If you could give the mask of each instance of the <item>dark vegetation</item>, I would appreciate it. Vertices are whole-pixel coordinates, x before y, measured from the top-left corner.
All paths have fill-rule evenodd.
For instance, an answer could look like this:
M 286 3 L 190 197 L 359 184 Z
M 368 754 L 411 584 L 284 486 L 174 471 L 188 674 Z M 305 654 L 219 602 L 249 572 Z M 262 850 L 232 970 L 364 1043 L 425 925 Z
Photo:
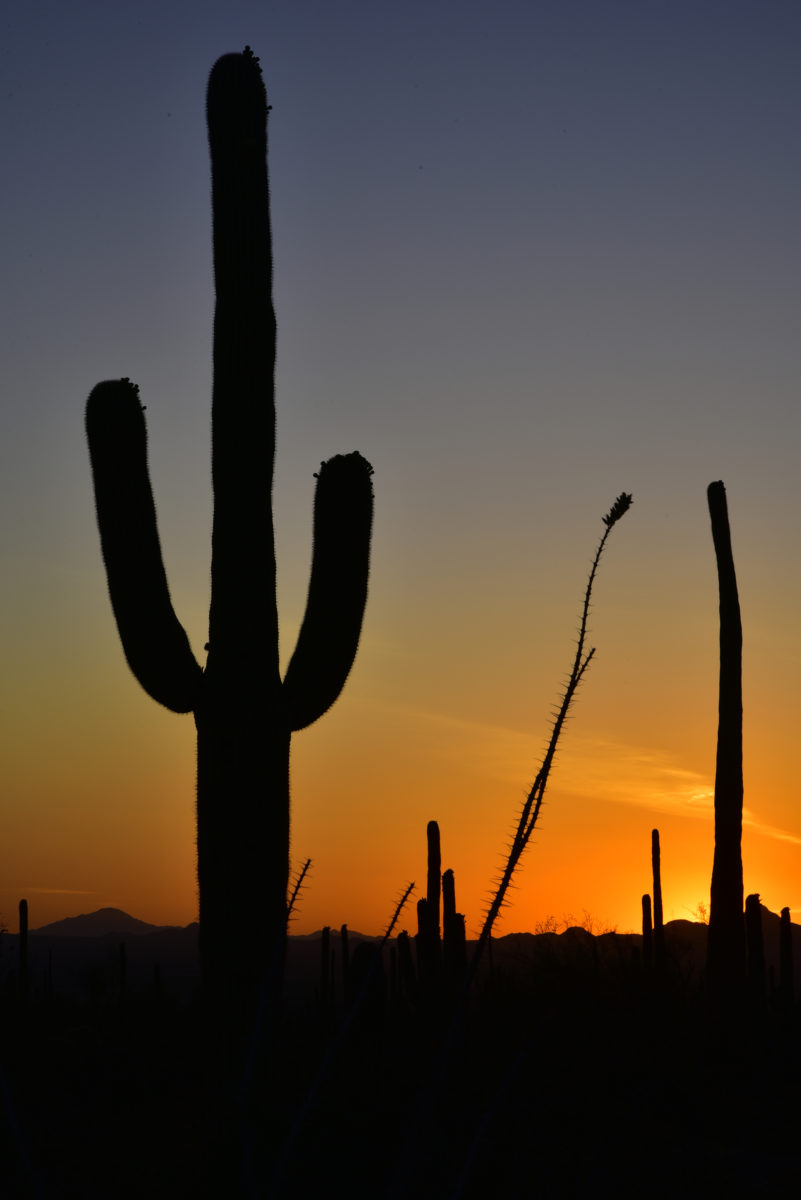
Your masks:
M 383 943 L 343 929 L 289 940 L 284 1004 L 265 1032 L 260 1061 L 234 1100 L 222 1094 L 205 1052 L 207 1012 L 199 1002 L 197 928 L 95 937 L 28 933 L 26 981 L 21 936 L 5 934 L 0 970 L 4 1195 L 61 1197 L 308 1196 L 330 1185 L 331 1173 L 345 1172 L 345 1194 L 356 1196 L 529 1196 L 542 1187 L 547 1195 L 581 1195 L 606 1183 L 638 1196 L 637 1183 L 660 1161 L 659 1177 L 648 1188 L 655 1195 L 743 1194 L 792 1180 L 797 1164 L 801 930 L 748 898 L 748 982 L 723 1023 L 711 1008 L 705 983 L 706 925 L 677 920 L 662 926 L 664 957 L 659 964 L 641 934 L 593 933 L 584 928 L 492 938 L 462 1011 L 460 987 L 466 958 L 478 944 L 436 931 L 422 904 L 414 927 Z
M 407 887 L 381 940 L 341 930 L 284 945 L 289 912 L 301 902 L 308 862 L 288 889 L 289 736 L 324 712 L 340 692 L 356 652 L 365 600 L 372 505 L 371 468 L 358 454 L 336 457 L 320 468 L 315 509 L 315 546 L 306 616 L 287 676 L 279 679 L 270 483 L 274 449 L 273 369 L 275 344 L 266 166 L 266 100 L 257 60 L 248 51 L 219 60 L 209 85 L 217 301 L 214 342 L 212 595 L 207 666 L 198 665 L 170 604 L 147 471 L 144 421 L 136 387 L 127 380 L 99 384 L 88 401 L 87 422 L 102 545 L 112 603 L 127 660 L 145 690 L 171 710 L 194 713 L 198 732 L 199 926 L 159 931 L 106 911 L 105 936 L 75 937 L 75 927 L 29 932 L 26 901 L 20 903 L 20 934 L 0 937 L 0 1178 L 4 1196 L 76 1198 L 153 1197 L 441 1197 L 760 1194 L 798 1178 L 801 931 L 742 893 L 742 719 L 739 610 L 723 484 L 710 484 L 709 504 L 720 583 L 721 672 L 714 860 L 710 925 L 663 921 L 661 845 L 656 829 L 651 838 L 652 893 L 643 896 L 642 934 L 593 934 L 585 928 L 493 937 L 493 928 L 536 821 L 567 710 L 595 652 L 584 647 L 592 584 L 608 534 L 631 503 L 624 492 L 604 519 L 605 531 L 590 570 L 574 662 L 544 758 L 524 805 L 477 941 L 468 941 L 453 868 L 444 868 L 439 825 L 428 823 L 426 885 L 411 933 L 403 928 Z

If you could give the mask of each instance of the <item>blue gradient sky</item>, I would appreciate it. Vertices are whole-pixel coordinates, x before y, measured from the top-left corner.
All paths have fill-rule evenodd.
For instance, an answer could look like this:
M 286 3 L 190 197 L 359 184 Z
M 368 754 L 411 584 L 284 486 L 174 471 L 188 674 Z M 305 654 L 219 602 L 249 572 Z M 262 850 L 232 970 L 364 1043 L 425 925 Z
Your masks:
M 335 710 L 293 743 L 294 860 L 315 860 L 297 930 L 342 922 L 375 933 L 409 879 L 424 880 L 425 821 L 438 817 L 460 904 L 474 930 L 513 818 L 538 763 L 551 709 L 571 658 L 579 601 L 602 516 L 621 489 L 634 492 L 635 506 L 612 537 L 598 583 L 591 635 L 598 652 L 565 739 L 540 829 L 503 929 L 574 911 L 632 928 L 650 877 L 650 828 L 661 826 L 666 915 L 683 916 L 708 894 L 716 716 L 717 590 L 704 489 L 718 477 L 727 484 L 745 628 L 746 888 L 801 918 L 801 813 L 798 802 L 799 632 L 801 205 L 801 6 L 782 2 L 437 2 L 140 3 L 132 5 L 38 3 L 4 8 L 0 21 L 0 139 L 2 143 L 2 466 L 3 764 L 0 911 L 13 926 L 18 897 L 28 895 L 32 924 L 113 903 L 154 922 L 193 920 L 193 725 L 150 702 L 127 673 L 106 595 L 83 431 L 84 398 L 98 379 L 128 375 L 139 383 L 148 416 L 153 481 L 172 596 L 198 653 L 206 640 L 210 523 L 209 430 L 212 288 L 205 80 L 217 55 L 251 44 L 262 59 L 271 105 L 270 156 L 279 345 L 276 510 L 284 662 L 291 654 L 307 582 L 314 469 L 330 454 L 359 448 L 375 466 L 374 564 L 364 636 L 354 672 Z

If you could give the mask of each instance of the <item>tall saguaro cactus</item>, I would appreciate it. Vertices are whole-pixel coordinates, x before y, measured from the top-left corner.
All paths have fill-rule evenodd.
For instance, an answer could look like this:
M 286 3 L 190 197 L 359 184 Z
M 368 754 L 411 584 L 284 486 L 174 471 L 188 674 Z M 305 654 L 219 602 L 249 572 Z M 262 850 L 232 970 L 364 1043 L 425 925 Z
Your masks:
M 340 694 L 356 653 L 366 599 L 373 500 L 370 465 L 357 453 L 338 455 L 320 466 L 315 497 L 313 558 L 305 617 L 286 676 L 280 677 L 275 553 L 271 494 L 275 443 L 274 375 L 276 327 L 272 299 L 272 256 L 267 165 L 267 101 L 258 61 L 248 47 L 243 54 L 227 54 L 214 65 L 208 85 L 207 112 L 211 158 L 215 289 L 212 419 L 212 479 L 214 496 L 209 631 L 205 669 L 197 662 L 172 607 L 160 547 L 147 464 L 145 422 L 136 387 L 127 379 L 98 384 L 88 399 L 86 421 L 100 535 L 112 605 L 126 658 L 137 680 L 153 698 L 177 713 L 193 712 L 197 729 L 197 834 L 201 956 L 206 986 L 218 998 L 255 996 L 280 967 L 285 935 L 288 872 L 290 735 L 317 720 Z
M 725 486 L 721 481 L 710 483 L 707 494 L 719 583 L 720 643 L 719 709 L 715 785 L 715 837 L 707 950 L 707 980 L 712 1000 L 718 1006 L 739 996 L 745 979 L 745 941 L 743 907 L 742 827 L 743 791 L 742 744 L 742 629 L 736 575 L 734 567 Z

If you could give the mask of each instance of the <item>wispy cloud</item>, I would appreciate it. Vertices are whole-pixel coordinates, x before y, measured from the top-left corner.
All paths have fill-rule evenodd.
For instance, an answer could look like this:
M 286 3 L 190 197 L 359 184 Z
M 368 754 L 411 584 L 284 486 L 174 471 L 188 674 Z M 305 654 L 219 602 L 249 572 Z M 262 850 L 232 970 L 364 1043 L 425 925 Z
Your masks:
M 665 811 L 707 817 L 713 812 L 713 785 L 708 777 L 680 766 L 666 752 L 580 735 L 568 726 L 552 772 L 551 787 L 593 800 L 609 800 Z M 435 730 L 444 755 L 458 749 L 459 757 L 500 782 L 514 782 L 523 787 L 531 783 L 540 765 L 546 744 L 546 735 L 538 736 L 523 731 L 417 710 L 414 714 L 417 720 Z
M 767 837 L 797 845 L 801 845 L 801 836 L 789 832 L 773 826 L 758 821 L 748 809 L 744 807 L 743 818 L 743 825 Z
M 667 751 L 583 735 L 567 728 L 563 745 L 553 768 L 550 789 L 592 800 L 628 804 L 667 814 L 712 820 L 714 815 L 714 780 L 710 776 L 684 767 Z M 443 754 L 455 753 L 483 775 L 504 783 L 515 782 L 522 788 L 530 785 L 541 761 L 546 739 L 516 730 L 416 709 L 414 717 L 437 732 Z M 801 836 L 762 821 L 746 806 L 743 815 L 744 826 L 765 837 L 801 846 Z
M 714 781 L 707 776 L 678 766 L 673 758 L 664 751 L 634 747 L 601 740 L 578 739 L 574 755 L 566 755 L 560 784 L 577 793 L 634 804 L 676 815 L 714 819 Z M 750 808 L 743 807 L 743 826 L 763 836 L 801 846 L 801 836 L 762 821 Z M 592 780 L 594 766 L 598 772 Z
M 706 775 L 679 765 L 673 756 L 664 750 L 629 745 L 604 739 L 576 736 L 565 751 L 555 784 L 561 789 L 596 800 L 607 800 L 644 807 L 658 812 L 709 819 L 714 813 L 714 782 Z

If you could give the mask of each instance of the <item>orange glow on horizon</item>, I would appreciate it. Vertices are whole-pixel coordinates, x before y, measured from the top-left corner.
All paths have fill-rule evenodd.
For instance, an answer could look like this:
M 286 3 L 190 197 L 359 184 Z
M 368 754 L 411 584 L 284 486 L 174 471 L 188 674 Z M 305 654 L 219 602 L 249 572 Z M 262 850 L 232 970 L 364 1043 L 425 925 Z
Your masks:
M 521 732 L 368 702 L 361 690 L 348 707 L 298 738 L 293 753 L 293 871 L 308 856 L 313 861 L 291 932 L 310 933 L 327 923 L 377 935 L 385 928 L 402 889 L 413 879 L 418 887 L 398 926 L 415 930 L 414 902 L 425 890 L 427 820 L 440 821 L 444 867 L 455 871 L 458 910 L 466 912 L 468 937 L 477 934 L 524 791 L 519 782 L 537 742 Z M 651 890 L 650 835 L 653 827 L 661 829 L 664 919 L 696 919 L 699 905 L 708 905 L 713 842 L 712 792 L 708 776 L 678 765 L 670 755 L 630 747 L 580 731 L 578 724 L 568 732 L 532 842 L 522 861 L 508 905 L 495 928 L 496 935 L 589 917 L 595 928 L 637 931 L 641 928 L 641 896 Z M 175 722 L 135 694 L 127 702 L 139 715 L 132 737 L 114 736 L 105 759 L 94 762 L 99 795 L 112 787 L 114 801 L 95 808 L 98 838 L 88 840 L 71 815 L 79 798 L 62 788 L 29 858 L 18 860 L 18 886 L 3 891 L 0 909 L 9 928 L 15 926 L 17 901 L 24 893 L 30 904 L 32 929 L 62 917 L 113 905 L 154 924 L 186 924 L 196 918 L 193 811 L 193 729 L 189 721 L 176 741 Z M 747 792 L 743 842 L 746 893 L 757 890 L 773 912 L 788 904 L 796 920 L 801 914 L 795 883 L 801 839 L 773 822 L 756 820 L 757 802 Z M 365 742 L 372 750 L 356 776 L 352 766 Z M 414 758 L 397 753 L 404 738 L 415 748 Z M 144 772 L 140 759 L 146 742 L 150 755 Z M 143 777 L 162 782 L 143 792 Z M 51 768 L 42 763 L 43 777 L 53 786 Z M 161 762 L 152 747 L 164 747 Z
M 476 934 L 569 670 L 587 572 L 609 507 L 624 488 L 635 500 L 605 550 L 590 610 L 589 644 L 598 648 L 564 732 L 539 823 L 496 933 L 575 915 L 623 930 L 639 929 L 641 895 L 651 890 L 650 833 L 660 828 L 665 918 L 689 916 L 708 899 L 712 860 L 718 669 L 718 591 L 705 488 L 725 481 L 744 629 L 744 887 L 801 922 L 801 807 L 799 801 L 801 526 L 797 225 L 796 92 L 794 5 L 727 23 L 724 55 L 716 16 L 702 4 L 623 22 L 611 39 L 603 19 L 575 22 L 565 6 L 471 6 L 457 54 L 441 54 L 451 32 L 420 9 L 419 87 L 407 88 L 414 21 L 332 21 L 338 54 L 309 42 L 307 24 L 252 6 L 271 97 L 270 166 L 279 342 L 276 397 L 277 449 L 272 486 L 282 663 L 291 655 L 303 613 L 311 553 L 314 473 L 323 457 L 358 449 L 374 464 L 375 516 L 367 610 L 355 665 L 335 706 L 291 744 L 291 866 L 313 859 L 293 930 L 304 934 L 328 924 L 379 934 L 408 882 L 425 887 L 426 822 L 436 818 L 469 934 Z M 177 17 L 154 39 L 135 8 L 105 24 L 71 5 L 62 40 L 30 33 L 37 6 L 17 5 L 8 31 L 8 217 L 3 489 L 0 918 L 14 929 L 19 898 L 29 900 L 31 927 L 108 905 L 158 925 L 195 920 L 195 728 L 144 696 L 126 666 L 111 612 L 97 532 L 83 417 L 85 398 L 96 381 L 131 373 L 147 406 L 148 454 L 170 596 L 200 660 L 207 637 L 212 503 L 210 408 L 214 292 L 204 85 L 228 16 L 199 5 L 189 48 Z M 464 105 L 480 79 L 479 142 Z M 330 103 L 332 81 L 359 77 Z M 123 71 L 115 51 L 127 20 Z

